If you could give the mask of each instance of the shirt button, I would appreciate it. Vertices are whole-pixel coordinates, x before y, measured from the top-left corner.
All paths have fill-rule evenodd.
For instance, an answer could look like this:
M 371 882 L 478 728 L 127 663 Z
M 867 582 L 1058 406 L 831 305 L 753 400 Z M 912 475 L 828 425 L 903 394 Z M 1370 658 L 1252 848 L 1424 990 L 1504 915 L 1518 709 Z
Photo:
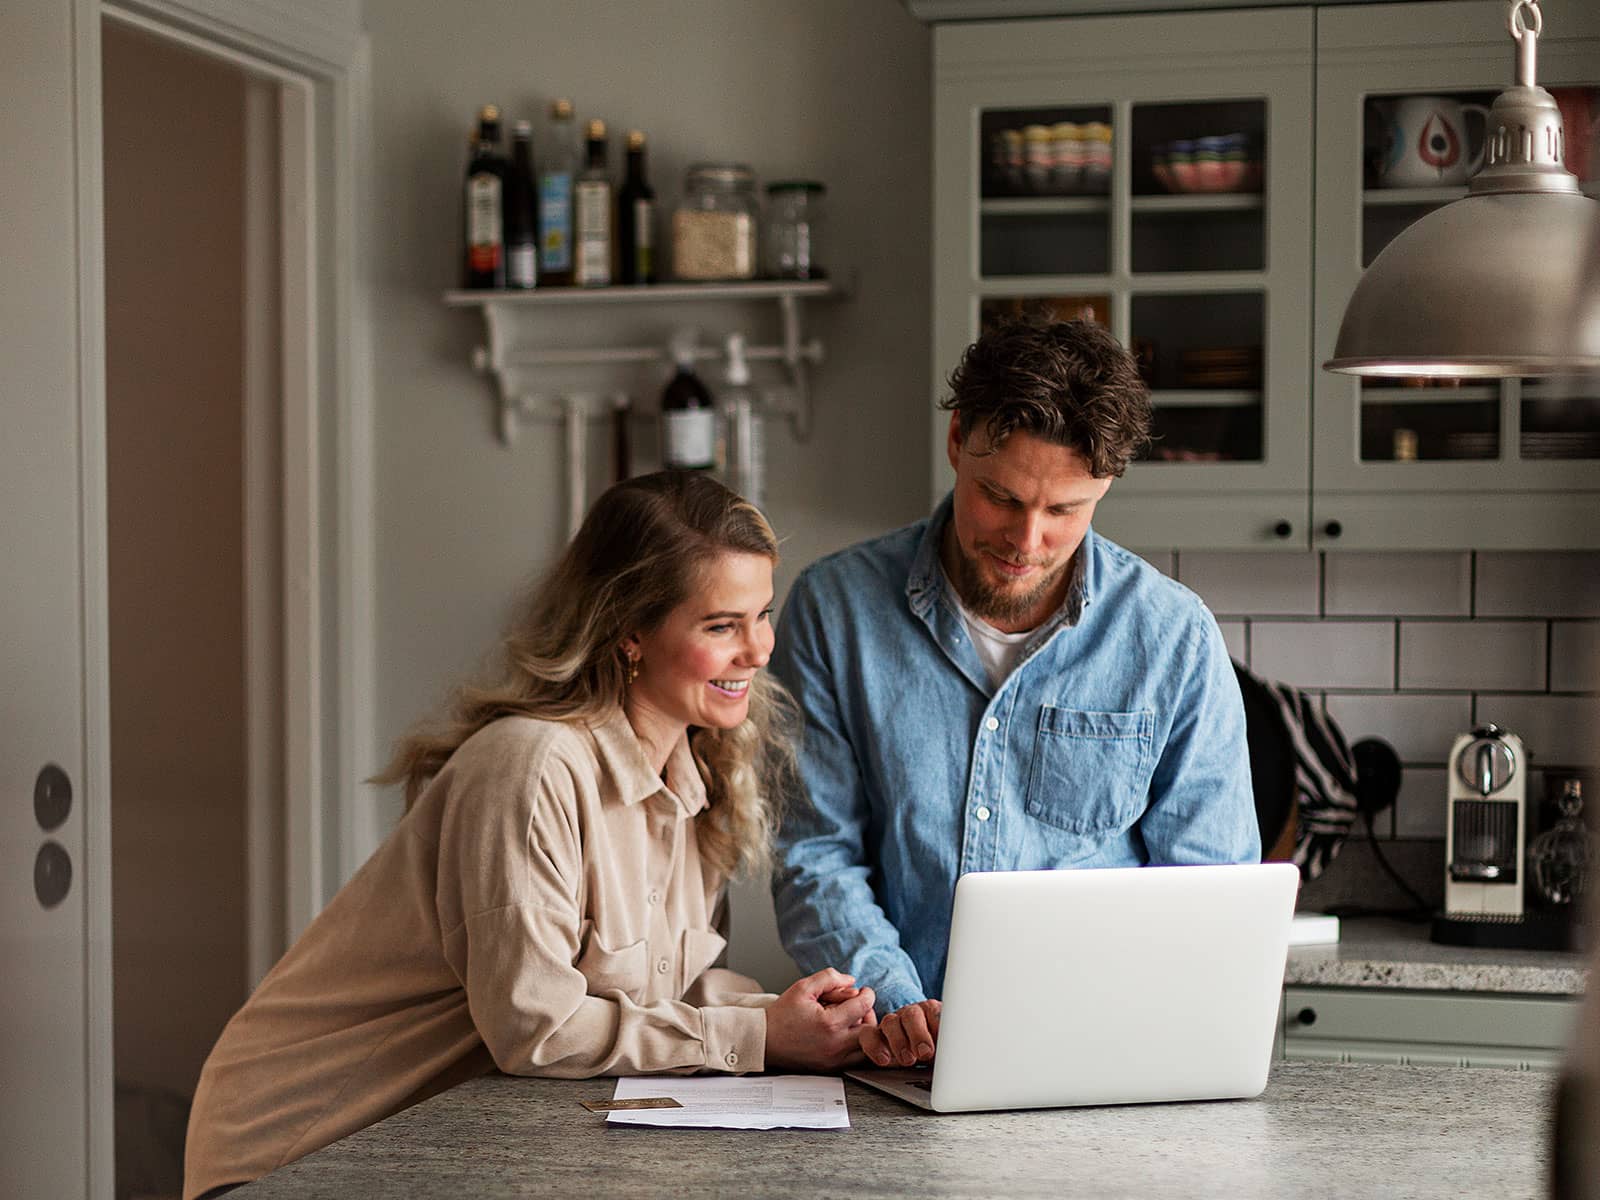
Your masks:
M 724 1062 L 731 1067 L 738 1065 L 738 1056 L 736 1052 L 729 1051 L 725 1056 Z
M 658 904 L 660 900 L 660 892 L 652 890 L 647 897 L 647 903 L 652 906 Z
M 987 821 L 991 815 L 990 809 L 986 806 L 980 805 L 976 810 L 976 816 L 979 821 Z
M 991 716 L 985 720 L 984 725 L 986 729 L 991 732 L 996 731 L 999 727 L 999 723 L 997 719 Z
M 659 974 L 666 974 L 670 969 L 670 963 L 668 959 L 663 958 L 657 962 L 657 970 Z

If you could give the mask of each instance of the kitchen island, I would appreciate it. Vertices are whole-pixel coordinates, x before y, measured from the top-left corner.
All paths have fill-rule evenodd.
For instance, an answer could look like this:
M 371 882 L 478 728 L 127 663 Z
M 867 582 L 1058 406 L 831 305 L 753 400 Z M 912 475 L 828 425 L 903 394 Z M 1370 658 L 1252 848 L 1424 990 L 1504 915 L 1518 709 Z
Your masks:
M 593 1198 L 679 1196 L 1025 1196 L 1298 1198 L 1494 1196 L 1498 1200 L 1546 1195 L 1552 1073 L 1277 1062 L 1266 1092 L 1257 1100 L 934 1116 L 847 1081 L 851 1129 L 832 1132 L 669 1130 L 609 1126 L 578 1102 L 611 1096 L 612 1080 L 572 1082 L 490 1075 L 465 1084 L 296 1162 L 234 1194 L 245 1200 L 363 1200 L 383 1196 L 472 1198 L 532 1195 Z

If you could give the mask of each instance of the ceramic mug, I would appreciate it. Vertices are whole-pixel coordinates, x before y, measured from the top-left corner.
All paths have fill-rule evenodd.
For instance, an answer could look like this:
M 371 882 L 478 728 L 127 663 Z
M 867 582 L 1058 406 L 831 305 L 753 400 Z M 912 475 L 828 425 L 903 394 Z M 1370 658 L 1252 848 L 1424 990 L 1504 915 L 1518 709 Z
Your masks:
M 1467 104 L 1442 96 L 1411 96 L 1392 101 L 1385 124 L 1385 153 L 1379 169 L 1379 181 L 1384 187 L 1460 186 L 1482 166 L 1487 138 L 1481 137 L 1476 155 L 1469 154 L 1465 116 L 1477 112 L 1487 129 L 1488 111 L 1483 105 Z

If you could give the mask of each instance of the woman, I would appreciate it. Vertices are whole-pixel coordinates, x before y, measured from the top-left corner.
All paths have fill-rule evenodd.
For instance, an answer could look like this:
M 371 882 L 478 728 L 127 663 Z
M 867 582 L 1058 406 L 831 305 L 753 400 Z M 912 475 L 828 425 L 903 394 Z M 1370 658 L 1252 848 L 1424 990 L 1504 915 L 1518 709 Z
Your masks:
M 376 782 L 405 782 L 408 810 L 395 831 L 319 916 L 228 1025 L 202 1071 L 189 1127 L 184 1196 L 193 1198 L 248 1181 L 485 1070 L 573 1078 L 630 1073 L 834 1068 L 856 1057 L 859 1029 L 872 1022 L 873 994 L 834 970 L 818 971 L 774 998 L 750 979 L 711 965 L 726 944 L 717 928 L 730 874 L 764 866 L 773 819 L 767 782 L 793 762 L 778 716 L 781 691 L 759 674 L 769 655 L 775 537 L 760 513 L 709 477 L 667 472 L 620 483 L 604 494 L 506 639 L 499 682 L 459 691 L 446 724 L 410 733 Z

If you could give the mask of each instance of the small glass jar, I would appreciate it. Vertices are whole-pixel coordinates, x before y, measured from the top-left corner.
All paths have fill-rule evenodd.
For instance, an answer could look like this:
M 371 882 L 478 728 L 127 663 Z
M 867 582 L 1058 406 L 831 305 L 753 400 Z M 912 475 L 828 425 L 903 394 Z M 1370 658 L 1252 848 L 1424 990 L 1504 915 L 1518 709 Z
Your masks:
M 687 169 L 682 197 L 673 215 L 673 260 L 675 278 L 687 281 L 719 281 L 753 279 L 757 272 L 757 239 L 758 207 L 753 170 L 743 164 L 697 164 Z
M 765 275 L 772 278 L 802 280 L 823 278 L 825 274 L 818 255 L 818 236 L 822 222 L 825 185 L 814 181 L 780 181 L 767 186 L 767 217 L 762 242 Z

